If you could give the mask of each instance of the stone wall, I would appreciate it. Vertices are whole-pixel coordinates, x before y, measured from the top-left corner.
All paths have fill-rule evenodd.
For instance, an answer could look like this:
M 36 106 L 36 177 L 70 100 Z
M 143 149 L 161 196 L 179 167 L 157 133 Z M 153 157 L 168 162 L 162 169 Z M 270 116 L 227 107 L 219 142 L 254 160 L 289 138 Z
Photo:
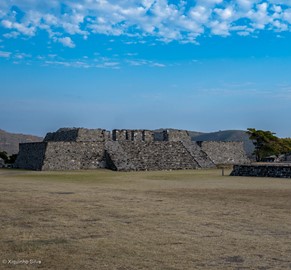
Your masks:
M 118 141 L 110 141 L 106 143 L 105 147 L 106 151 L 105 150 L 106 164 L 106 168 L 116 171 L 118 170 L 121 171 L 129 171 L 136 170 L 136 168 L 132 162 L 131 161 L 124 149 L 123 149 Z
M 236 142 L 200 142 L 200 146 L 195 142 L 190 142 L 190 137 L 187 131 L 180 130 L 163 130 L 160 136 L 161 141 L 154 141 L 154 131 L 144 130 L 113 130 L 111 139 L 110 132 L 103 129 L 89 129 L 75 128 L 69 129 L 65 128 L 53 133 L 48 133 L 43 143 L 38 143 L 20 144 L 20 150 L 16 165 L 18 168 L 22 168 L 38 170 L 75 170 L 84 169 L 107 168 L 124 171 L 135 170 L 167 170 L 205 168 L 212 168 L 219 164 L 249 163 L 243 148 L 242 143 Z
M 210 159 L 210 158 L 201 148 L 196 142 L 183 141 L 182 143 L 184 146 L 194 158 L 198 164 L 200 168 L 214 168 L 215 166 L 214 162 Z
M 43 141 L 45 142 L 54 141 L 76 141 L 78 136 L 78 128 L 61 128 L 55 132 L 51 132 L 47 133 Z
M 163 131 L 154 131 L 154 141 L 165 141 L 165 134 L 167 134 Z
M 124 129 L 120 130 L 114 129 L 112 132 L 112 140 L 115 141 L 153 141 L 154 139 L 153 132 L 149 130 L 126 130 Z
M 284 161 L 287 162 L 291 162 L 291 153 L 289 153 L 285 155 Z
M 202 149 L 216 165 L 223 164 L 245 164 L 250 163 L 250 161 L 247 156 L 243 147 L 243 142 L 227 142 L 209 141 L 206 141 L 202 142 L 197 142 L 198 144 Z
M 154 132 L 150 130 L 143 130 L 143 141 L 147 142 L 151 142 L 154 141 Z
M 184 130 L 167 130 L 166 135 L 165 134 L 166 141 L 173 141 L 171 142 L 180 141 L 191 141 L 191 137 L 189 135 L 188 131 Z
M 44 137 L 44 142 L 55 142 L 59 141 L 74 142 L 104 142 L 108 140 L 110 140 L 110 132 L 103 129 L 94 129 L 74 128 L 62 128 L 55 132 L 49 133 L 48 132 L 45 138 Z
M 141 130 L 131 130 L 129 131 L 128 131 L 130 135 L 130 136 L 129 140 L 134 141 L 143 141 L 144 137 L 143 136 L 143 131 Z
M 104 143 L 92 142 L 48 142 L 47 144 L 42 170 L 71 170 L 88 169 L 105 168 L 105 158 L 104 156 L 105 152 Z
M 237 176 L 258 177 L 268 177 L 287 178 L 291 178 L 291 166 L 286 164 L 274 165 L 264 164 L 266 165 L 257 165 L 251 164 L 253 165 L 234 165 L 234 166 L 233 170 L 230 175 L 233 176 Z
M 164 130 L 156 132 L 154 132 L 154 140 L 157 141 L 191 141 L 191 138 L 186 130 L 174 130 L 168 129 L 170 130 Z
M 77 142 L 104 142 L 110 140 L 111 140 L 111 136 L 110 132 L 104 129 L 79 129 L 78 132 Z
M 14 166 L 16 168 L 34 170 L 42 170 L 43 168 L 43 163 L 45 155 L 47 143 L 43 142 L 38 142 L 40 143 L 23 143 L 19 145 L 19 153 L 16 160 Z
M 89 142 L 43 142 L 41 143 L 30 143 L 20 144 L 20 151 L 14 166 L 15 168 L 37 170 L 70 170 L 89 169 L 104 168 L 106 163 L 104 154 L 105 150 L 103 143 Z
M 112 132 L 112 140 L 115 141 L 120 141 L 129 140 L 129 136 L 130 136 L 127 130 L 120 130 L 114 129 Z
M 114 166 L 111 166 L 111 169 L 128 171 L 129 170 L 167 170 L 174 169 L 172 170 L 183 169 L 195 169 L 199 167 L 199 165 L 184 146 L 181 142 L 141 142 L 121 141 L 115 147 L 120 150 L 114 152 L 108 152 L 110 160 Z

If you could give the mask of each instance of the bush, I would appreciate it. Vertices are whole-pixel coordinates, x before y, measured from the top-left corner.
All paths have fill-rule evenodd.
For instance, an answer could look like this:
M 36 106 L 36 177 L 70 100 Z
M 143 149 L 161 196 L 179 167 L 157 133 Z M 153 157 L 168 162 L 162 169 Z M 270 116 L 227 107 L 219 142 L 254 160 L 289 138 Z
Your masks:
M 16 161 L 17 155 L 18 154 L 13 154 L 10 156 L 9 157 L 6 151 L 0 151 L 0 158 L 2 158 L 4 160 L 5 164 L 12 164 Z

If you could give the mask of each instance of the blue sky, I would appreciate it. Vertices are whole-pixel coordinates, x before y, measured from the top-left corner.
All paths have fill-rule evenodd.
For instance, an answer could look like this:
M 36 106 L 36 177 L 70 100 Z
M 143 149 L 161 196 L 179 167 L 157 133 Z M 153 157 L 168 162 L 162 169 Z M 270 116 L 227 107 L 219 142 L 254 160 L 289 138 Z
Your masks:
M 233 1 L 214 0 L 180 1 L 152 0 L 85 0 L 73 1 L 1 0 L 0 8 L 0 128 L 8 131 L 43 135 L 60 127 L 115 128 L 142 128 L 151 129 L 168 127 L 209 132 L 228 129 L 245 129 L 249 127 L 275 131 L 280 137 L 291 137 L 290 117 L 291 85 L 291 1 L 276 1 L 241 0 Z

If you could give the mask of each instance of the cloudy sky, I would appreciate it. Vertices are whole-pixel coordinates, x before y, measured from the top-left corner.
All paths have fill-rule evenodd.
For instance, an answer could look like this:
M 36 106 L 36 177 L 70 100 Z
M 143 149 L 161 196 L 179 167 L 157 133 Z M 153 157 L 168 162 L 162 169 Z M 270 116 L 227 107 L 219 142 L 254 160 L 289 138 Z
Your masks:
M 290 111 L 291 92 L 291 0 L 262 1 L 258 0 L 193 0 L 189 1 L 159 0 L 66 0 L 62 1 L 18 0 L 1 0 L 0 8 L 0 128 L 8 131 L 43 135 L 60 127 L 115 128 L 144 128 L 151 129 L 166 127 L 203 131 L 214 131 L 228 129 L 245 129 L 249 127 L 271 130 L 283 137 L 291 137 Z

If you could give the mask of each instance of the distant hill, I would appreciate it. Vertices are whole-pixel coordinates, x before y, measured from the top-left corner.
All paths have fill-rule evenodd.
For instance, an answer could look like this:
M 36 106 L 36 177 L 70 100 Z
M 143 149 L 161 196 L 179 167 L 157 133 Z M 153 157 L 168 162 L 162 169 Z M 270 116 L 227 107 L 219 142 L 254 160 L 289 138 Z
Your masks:
M 0 129 L 0 151 L 6 151 L 8 155 L 17 154 L 19 150 L 19 143 L 36 142 L 42 141 L 44 139 L 41 137 L 31 135 L 27 135 L 21 134 L 10 133 Z
M 208 133 L 204 133 L 199 135 L 190 135 L 193 142 L 194 141 L 243 141 L 244 143 L 244 148 L 248 156 L 251 156 L 254 150 L 254 145 L 250 139 L 249 140 L 249 135 L 247 135 L 245 131 L 239 130 L 224 130 L 226 131 L 221 131 Z

